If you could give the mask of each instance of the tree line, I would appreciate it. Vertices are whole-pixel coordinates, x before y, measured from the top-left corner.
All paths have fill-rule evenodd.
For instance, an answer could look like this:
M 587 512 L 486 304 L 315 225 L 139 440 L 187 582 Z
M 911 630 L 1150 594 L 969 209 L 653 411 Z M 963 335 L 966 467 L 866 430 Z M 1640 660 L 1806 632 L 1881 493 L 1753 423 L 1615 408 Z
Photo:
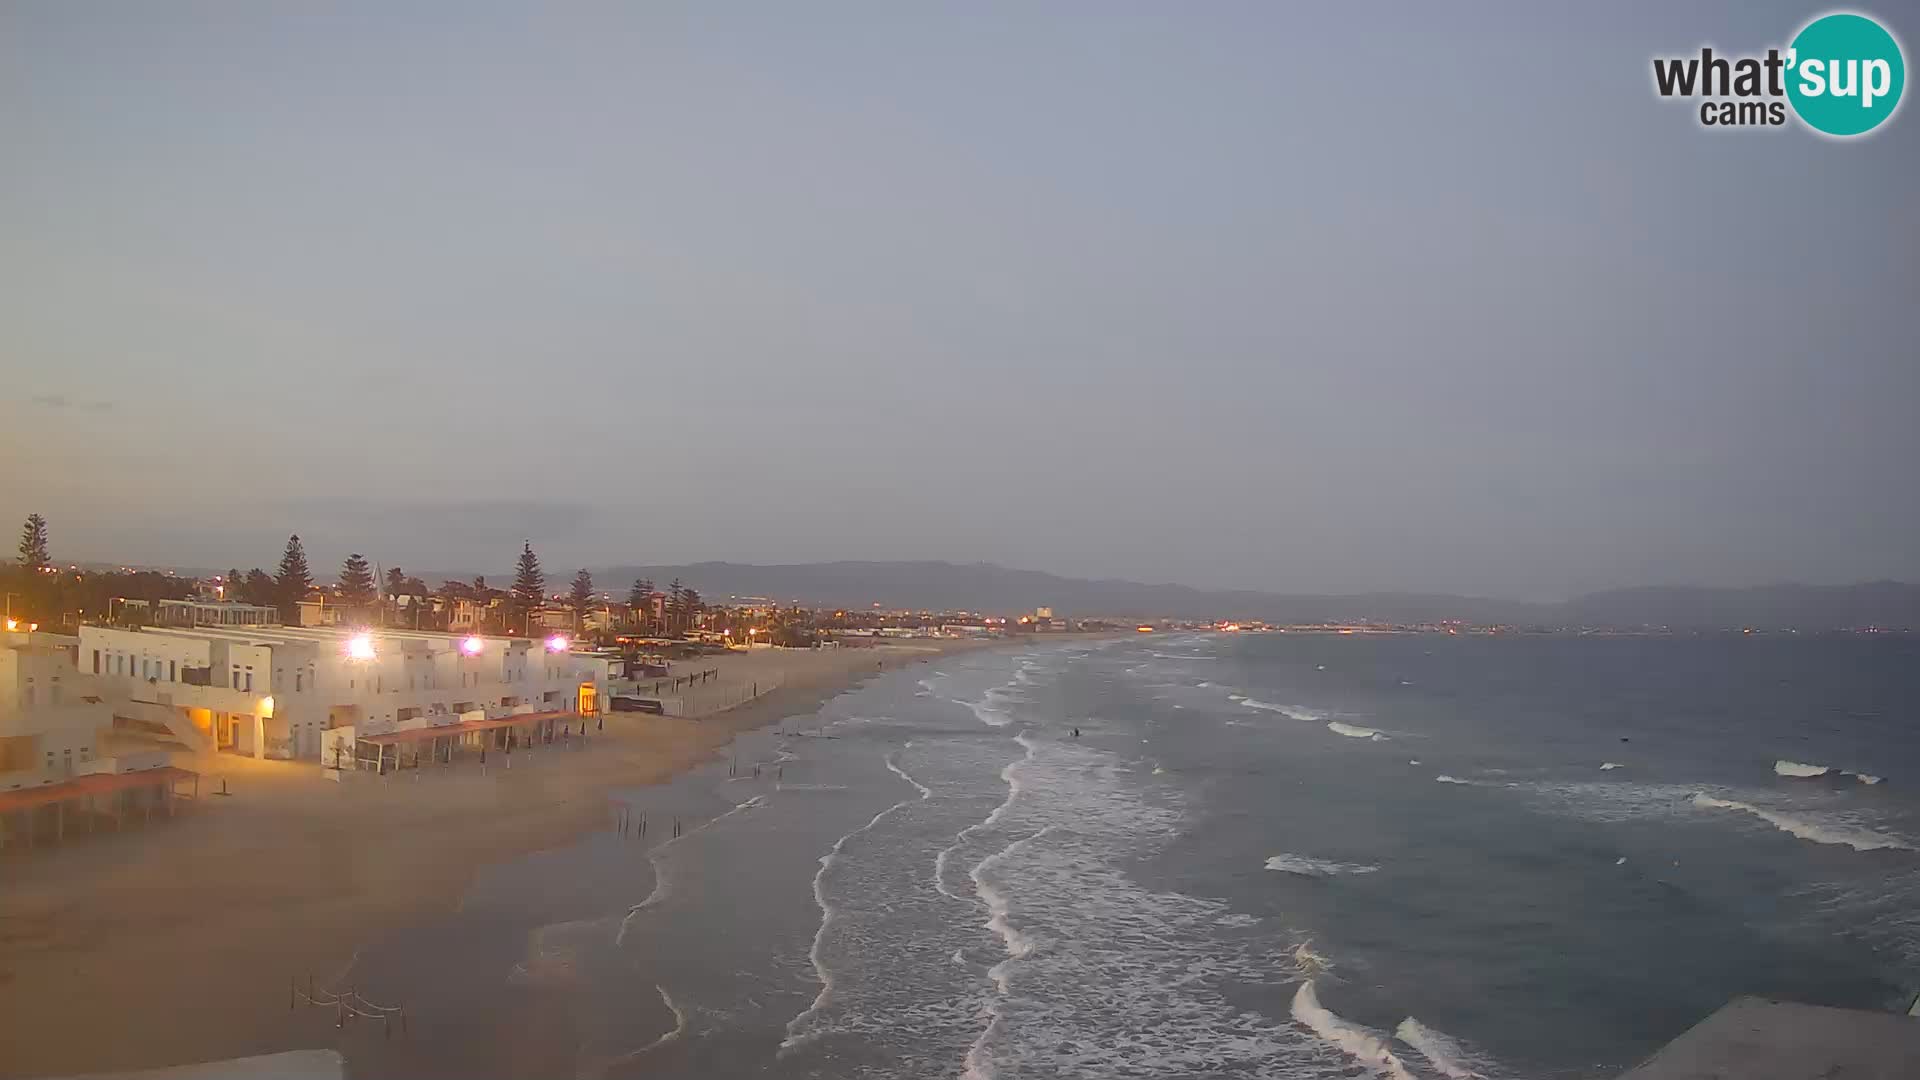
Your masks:
M 9 611 L 50 626 L 67 621 L 112 621 L 117 615 L 110 608 L 116 599 L 191 599 L 202 583 L 194 579 L 151 571 L 100 572 L 61 569 L 52 561 L 48 522 L 35 512 L 23 524 L 17 563 L 0 569 Z M 508 589 L 492 588 L 483 575 L 467 581 L 444 580 L 436 589 L 397 566 L 387 570 L 381 583 L 363 553 L 350 553 L 342 563 L 331 599 L 356 618 L 385 613 L 388 600 L 404 596 L 417 613 L 435 599 L 449 609 L 454 601 L 472 602 L 482 614 L 482 629 L 498 633 L 531 632 L 533 612 L 546 604 L 546 576 L 530 541 L 524 542 Z M 299 534 L 290 535 L 275 570 L 230 568 L 218 582 L 219 595 L 226 600 L 276 608 L 283 622 L 297 623 L 300 603 L 315 594 L 316 584 Z M 698 591 L 675 579 L 662 594 L 648 578 L 634 581 L 627 595 L 630 627 L 641 633 L 681 636 L 693 629 L 706 607 Z M 592 574 L 583 567 L 575 573 L 565 599 L 581 623 L 596 603 Z

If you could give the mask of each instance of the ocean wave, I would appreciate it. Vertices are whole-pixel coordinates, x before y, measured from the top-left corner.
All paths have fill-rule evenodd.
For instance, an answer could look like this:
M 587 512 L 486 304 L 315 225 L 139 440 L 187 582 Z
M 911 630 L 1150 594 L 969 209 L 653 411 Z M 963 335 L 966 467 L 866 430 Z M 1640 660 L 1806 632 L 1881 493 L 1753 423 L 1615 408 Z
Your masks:
M 1303 976 L 1310 978 L 1332 971 L 1335 966 L 1332 960 L 1315 950 L 1311 939 L 1296 944 L 1290 954 L 1298 970 Z
M 1365 727 L 1334 721 L 1327 723 L 1328 729 L 1337 734 L 1348 737 L 1369 739 L 1376 741 L 1386 741 L 1387 737 L 1377 730 Z
M 1876 785 L 1882 783 L 1884 778 L 1879 776 L 1862 773 L 1851 773 L 1859 783 L 1870 785 Z
M 1347 874 L 1363 874 L 1376 872 L 1380 867 L 1372 865 L 1344 863 L 1299 855 L 1283 853 L 1269 858 L 1265 861 L 1265 869 L 1304 876 L 1319 877 Z
M 1309 979 L 1301 984 L 1292 1001 L 1291 1012 L 1293 1018 L 1343 1053 L 1394 1080 L 1415 1080 L 1402 1061 L 1392 1052 L 1385 1037 L 1371 1029 L 1344 1019 L 1326 1008 L 1319 1002 L 1313 980 Z
M 1165 659 L 1211 661 L 1219 659 L 1218 657 L 1203 655 L 1182 654 L 1153 652 L 1148 655 L 1156 658 Z
M 1232 695 L 1229 699 L 1249 709 L 1279 713 L 1304 722 L 1312 722 L 1324 719 L 1325 714 L 1301 707 L 1276 704 L 1240 695 Z
M 685 1036 L 689 1028 L 689 1020 L 687 1014 L 671 997 L 663 985 L 656 984 L 656 990 L 675 1022 L 673 1027 L 645 1045 L 617 1056 L 595 1059 L 583 1065 L 576 1073 L 576 1080 L 599 1080 L 614 1068 L 628 1065 L 654 1050 L 677 1042 Z
M 1600 767 L 1601 771 L 1609 771 L 1624 767 L 1618 763 L 1610 762 L 1603 762 Z
M 1473 785 L 1472 781 L 1459 778 L 1446 774 L 1441 774 L 1435 777 L 1436 781 L 1442 783 L 1461 785 Z
M 898 755 L 888 754 L 884 759 L 887 768 L 914 787 L 922 800 L 930 798 L 932 791 L 918 781 L 899 766 L 896 759 Z
M 822 960 L 822 946 L 837 909 L 827 900 L 824 889 L 825 878 L 841 854 L 846 844 L 855 837 L 870 830 L 890 814 L 919 799 L 901 801 L 878 812 L 866 824 L 839 838 L 819 860 L 820 868 L 814 876 L 812 889 L 816 902 L 822 913 L 821 920 L 808 953 L 809 959 L 821 984 L 820 989 L 811 1004 L 788 1023 L 787 1032 L 780 1045 L 780 1052 L 785 1053 L 800 1045 L 806 1023 L 821 1012 L 830 1001 L 834 979 Z
M 967 1038 L 944 1069 L 894 1070 L 887 1075 L 1148 1077 L 1153 1076 L 1301 1075 L 1324 1057 L 1318 1043 L 1294 1025 L 1274 1022 L 1241 1008 L 1226 995 L 1232 986 L 1269 985 L 1294 973 L 1288 957 L 1246 930 L 1227 930 L 1233 912 L 1221 901 L 1143 888 L 1130 870 L 1137 859 L 1175 841 L 1185 815 L 1179 790 L 1157 791 L 1150 799 L 1125 776 L 1115 755 L 1084 743 L 1039 740 L 1014 771 L 1026 785 L 992 831 L 970 838 L 965 856 L 976 860 L 978 896 L 1004 949 L 964 1030 Z M 928 1030 L 916 1027 L 910 1037 L 926 1043 Z
M 1810 778 L 1824 776 L 1831 771 L 1829 766 L 1796 762 L 1779 758 L 1774 765 L 1775 774 L 1785 777 Z
M 1485 1074 L 1470 1066 L 1471 1055 L 1454 1039 L 1427 1026 L 1410 1015 L 1400 1023 L 1394 1033 L 1397 1039 L 1418 1051 L 1441 1075 L 1451 1080 L 1485 1080 Z
M 1899 850 L 1913 850 L 1912 845 L 1899 838 L 1872 830 L 1844 824 L 1823 823 L 1738 801 L 1718 798 L 1697 792 L 1692 800 L 1696 807 L 1743 811 L 1757 817 L 1780 830 L 1802 839 L 1817 843 L 1850 847 L 1859 851 L 1890 849 Z
M 722 814 L 650 847 L 646 852 L 654 874 L 654 886 L 647 896 L 639 903 L 632 906 L 621 920 L 613 941 L 616 947 L 621 946 L 634 917 L 664 901 L 671 891 L 671 878 L 666 858 L 671 848 L 690 837 L 713 827 L 737 814 L 757 808 L 765 803 L 766 795 L 756 795 L 738 804 Z
M 992 691 L 988 696 L 976 701 L 949 699 L 970 709 L 982 723 L 995 727 L 1004 727 L 1012 721 L 1013 717 L 1008 713 L 998 708 L 992 698 Z

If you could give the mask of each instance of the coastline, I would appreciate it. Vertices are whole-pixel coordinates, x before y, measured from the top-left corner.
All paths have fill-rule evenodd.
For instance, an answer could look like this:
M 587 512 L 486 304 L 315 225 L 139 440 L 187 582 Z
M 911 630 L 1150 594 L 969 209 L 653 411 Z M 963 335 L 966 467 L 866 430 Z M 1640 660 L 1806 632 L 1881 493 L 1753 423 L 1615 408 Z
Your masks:
M 517 767 L 462 765 L 381 779 L 357 773 L 331 784 L 312 765 L 223 757 L 206 762 L 205 793 L 227 780 L 231 796 L 207 795 L 175 821 L 5 863 L 0 912 L 0 1077 L 153 1068 L 336 1045 L 334 1027 L 285 1004 L 290 979 L 309 972 L 324 984 L 349 972 L 360 948 L 391 930 L 454 908 L 480 872 L 491 865 L 570 843 L 608 819 L 608 789 L 663 783 L 712 759 L 739 734 L 816 708 L 868 678 L 954 650 L 1007 644 L 958 640 L 813 652 L 717 658 L 724 671 L 715 701 L 730 698 L 723 688 L 773 679 L 778 686 L 742 703 L 688 718 L 609 713 L 582 750 L 556 747 L 521 753 Z

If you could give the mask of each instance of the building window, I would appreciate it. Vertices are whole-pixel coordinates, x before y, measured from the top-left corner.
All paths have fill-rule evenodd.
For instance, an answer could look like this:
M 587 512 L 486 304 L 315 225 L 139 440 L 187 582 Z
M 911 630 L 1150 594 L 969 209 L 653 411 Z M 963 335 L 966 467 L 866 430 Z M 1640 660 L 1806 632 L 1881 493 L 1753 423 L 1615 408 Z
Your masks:
M 253 686 L 252 672 L 250 670 L 245 673 L 244 678 L 245 685 L 244 690 L 251 693 Z
M 177 661 L 168 661 L 168 681 L 173 682 L 177 682 Z
M 101 673 L 101 654 L 100 650 L 96 649 L 92 651 L 92 673 L 97 675 Z
M 298 693 L 303 687 L 303 672 L 296 670 L 294 689 Z

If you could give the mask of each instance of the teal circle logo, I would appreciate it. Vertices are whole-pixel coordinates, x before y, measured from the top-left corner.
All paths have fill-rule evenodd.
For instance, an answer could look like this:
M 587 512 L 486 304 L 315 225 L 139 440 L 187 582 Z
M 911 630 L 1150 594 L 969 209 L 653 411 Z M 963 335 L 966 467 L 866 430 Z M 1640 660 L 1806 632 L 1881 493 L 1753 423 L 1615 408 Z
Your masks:
M 1836 13 L 1819 17 L 1804 27 L 1792 41 L 1789 52 L 1787 96 L 1800 119 L 1815 130 L 1831 136 L 1846 137 L 1868 133 L 1889 118 L 1898 107 L 1904 87 L 1904 58 L 1897 40 L 1875 20 L 1855 13 Z

